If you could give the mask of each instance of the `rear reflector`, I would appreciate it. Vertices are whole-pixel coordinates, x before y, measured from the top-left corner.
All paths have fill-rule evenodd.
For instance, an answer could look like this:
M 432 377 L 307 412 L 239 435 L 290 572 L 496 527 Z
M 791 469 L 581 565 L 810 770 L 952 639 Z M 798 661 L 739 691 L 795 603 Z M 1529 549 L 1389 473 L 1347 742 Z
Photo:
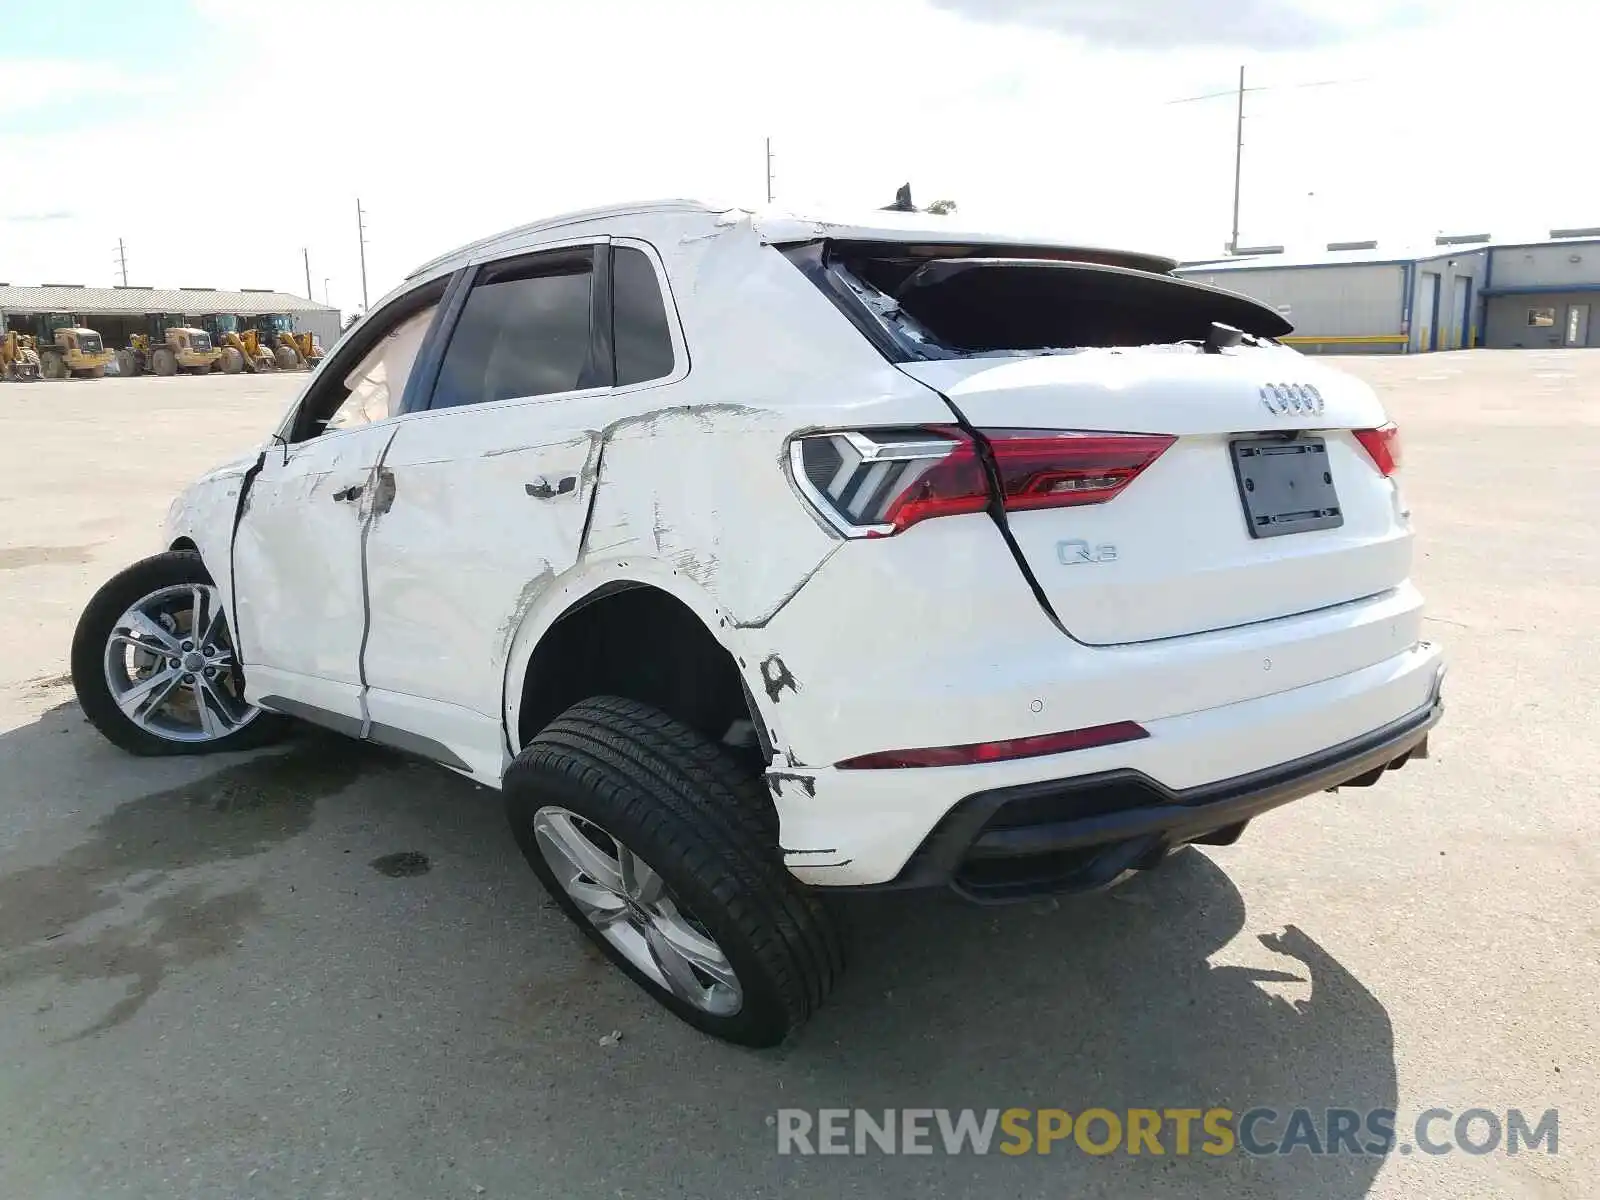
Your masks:
M 1354 435 L 1382 474 L 1387 477 L 1393 475 L 1400 467 L 1402 462 L 1401 445 L 1398 428 L 1392 422 L 1379 428 L 1354 430 Z
M 968 765 L 1048 755 L 1143 739 L 1149 736 L 1148 731 L 1135 722 L 1125 721 L 1071 731 L 1008 740 L 953 746 L 874 752 L 835 763 L 836 769 L 879 769 Z
M 864 431 L 806 436 L 792 443 L 791 458 L 796 481 L 831 524 L 850 537 L 879 537 L 893 535 L 929 518 L 983 512 L 991 506 L 992 494 L 983 448 L 992 454 L 1005 510 L 1014 511 L 1102 504 L 1113 498 L 1177 440 L 1166 435 L 1006 429 L 981 431 L 982 445 L 958 426 L 937 426 L 906 430 Z

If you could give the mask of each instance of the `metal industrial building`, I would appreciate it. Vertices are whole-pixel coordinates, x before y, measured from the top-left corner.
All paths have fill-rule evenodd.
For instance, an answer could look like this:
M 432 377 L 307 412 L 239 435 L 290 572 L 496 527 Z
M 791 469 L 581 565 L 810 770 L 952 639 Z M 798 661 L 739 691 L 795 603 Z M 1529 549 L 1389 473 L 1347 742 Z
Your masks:
M 1374 242 L 1332 243 L 1321 255 L 1286 258 L 1279 248 L 1244 253 L 1235 258 L 1183 265 L 1178 274 L 1249 295 L 1276 307 L 1296 328 L 1285 341 L 1311 353 L 1413 353 L 1481 346 L 1510 348 L 1600 346 L 1600 321 L 1590 321 L 1590 303 L 1600 303 L 1600 229 L 1554 230 L 1547 241 L 1492 244 L 1487 234 L 1444 237 L 1429 251 L 1410 254 L 1383 253 Z
M 324 347 L 331 347 L 341 332 L 339 310 L 298 296 L 265 289 L 222 290 L 196 287 L 169 289 L 127 286 L 97 288 L 69 285 L 14 286 L 0 282 L 0 323 L 14 327 L 26 326 L 33 317 L 72 313 L 100 334 L 108 347 L 127 345 L 132 333 L 150 333 L 153 318 L 173 324 L 198 324 L 202 317 L 214 314 L 232 314 L 243 317 L 288 313 L 297 332 L 314 332 Z

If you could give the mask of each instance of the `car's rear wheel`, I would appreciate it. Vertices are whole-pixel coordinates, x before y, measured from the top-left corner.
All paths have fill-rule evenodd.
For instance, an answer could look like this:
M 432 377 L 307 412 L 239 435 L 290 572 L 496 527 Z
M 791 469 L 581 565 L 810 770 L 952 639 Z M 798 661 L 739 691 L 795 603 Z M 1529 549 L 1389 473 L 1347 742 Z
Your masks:
M 266 743 L 283 731 L 283 719 L 261 711 L 245 700 L 243 679 L 222 599 L 197 553 L 177 550 L 142 560 L 114 576 L 95 594 L 81 616 L 72 643 L 72 677 L 84 714 L 111 742 L 139 756 L 180 755 L 236 750 Z
M 727 1041 L 754 1046 L 775 1045 L 800 1026 L 826 997 L 842 967 L 842 942 L 827 913 L 786 871 L 761 808 L 769 803 L 758 781 L 703 735 L 646 704 L 600 696 L 575 704 L 542 731 L 510 766 L 504 788 L 509 820 L 524 857 L 558 904 L 615 964 L 667 1008 L 695 1027 Z

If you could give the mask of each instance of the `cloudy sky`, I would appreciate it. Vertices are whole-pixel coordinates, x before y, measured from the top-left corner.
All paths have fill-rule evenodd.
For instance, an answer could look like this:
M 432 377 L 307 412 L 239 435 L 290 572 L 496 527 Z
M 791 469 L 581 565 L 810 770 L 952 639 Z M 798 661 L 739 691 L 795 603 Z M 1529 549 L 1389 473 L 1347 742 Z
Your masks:
M 0 281 L 112 284 L 117 238 L 125 238 L 132 283 L 305 288 L 300 248 L 310 249 L 314 293 L 348 310 L 361 302 L 354 213 L 358 195 L 369 214 L 368 276 L 373 300 L 419 262 L 462 241 L 556 211 L 624 199 L 688 194 L 746 206 L 765 200 L 763 137 L 772 136 L 778 204 L 834 210 L 880 206 L 908 179 L 919 202 L 954 198 L 967 222 L 1201 257 L 1218 252 L 1229 234 L 1233 161 L 1233 100 L 1171 101 L 1229 89 L 1248 66 L 1244 179 L 1242 241 L 1300 246 L 1373 236 L 1394 247 L 1429 242 L 1438 231 L 1537 236 L 1553 226 L 1600 224 L 1600 159 L 1594 153 L 1593 55 L 1600 19 L 1594 0 L 1407 0 L 672 0 L 451 0 L 447 3 L 345 0 L 80 0 L 72 5 L 0 0 Z

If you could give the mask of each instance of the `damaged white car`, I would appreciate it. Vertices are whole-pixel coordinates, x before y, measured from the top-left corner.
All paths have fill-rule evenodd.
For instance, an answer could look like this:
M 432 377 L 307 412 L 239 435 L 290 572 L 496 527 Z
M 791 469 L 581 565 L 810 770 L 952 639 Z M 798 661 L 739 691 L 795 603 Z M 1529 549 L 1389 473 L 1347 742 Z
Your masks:
M 675 1013 L 714 1035 L 755 1046 L 779 1041 L 821 1004 L 842 966 L 841 940 L 819 898 L 825 889 L 946 886 L 981 902 L 1103 886 L 1187 843 L 1228 844 L 1263 811 L 1334 786 L 1366 785 L 1424 752 L 1440 710 L 1441 652 L 1423 638 L 1395 434 L 1371 389 L 1275 342 L 1288 323 L 1255 301 L 1172 277 L 1170 259 L 959 232 L 944 219 L 881 214 L 854 226 L 669 202 L 576 213 L 478 242 L 420 268 L 342 339 L 265 444 L 201 480 L 173 506 L 164 552 L 127 568 L 96 594 L 76 630 L 71 667 L 84 711 L 111 741 L 141 755 L 220 751 L 263 742 L 293 717 L 417 754 L 503 791 L 513 833 L 550 894 L 618 966 Z

